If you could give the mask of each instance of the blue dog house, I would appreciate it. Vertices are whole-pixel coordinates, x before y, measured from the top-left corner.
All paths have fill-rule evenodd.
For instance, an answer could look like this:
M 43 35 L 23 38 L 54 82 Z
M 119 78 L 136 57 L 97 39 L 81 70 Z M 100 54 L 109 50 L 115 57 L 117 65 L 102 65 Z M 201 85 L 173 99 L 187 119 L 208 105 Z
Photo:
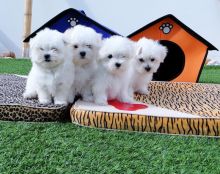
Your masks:
M 102 34 L 104 39 L 105 38 L 109 37 L 112 35 L 119 35 L 119 34 L 113 31 L 102 25 L 85 15 L 86 14 L 82 11 L 79 11 L 75 9 L 71 8 L 62 12 L 53 18 L 38 29 L 26 38 L 23 42 L 27 42 L 36 35 L 36 33 L 45 28 L 55 29 L 61 32 L 64 32 L 69 28 L 73 27 L 78 24 L 84 25 L 92 28 L 97 32 Z

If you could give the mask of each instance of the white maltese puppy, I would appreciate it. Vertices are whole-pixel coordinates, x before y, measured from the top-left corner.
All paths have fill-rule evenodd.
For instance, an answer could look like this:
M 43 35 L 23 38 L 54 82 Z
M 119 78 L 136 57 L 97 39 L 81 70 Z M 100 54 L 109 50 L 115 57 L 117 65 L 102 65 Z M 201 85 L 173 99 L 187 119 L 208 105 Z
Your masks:
M 158 69 L 160 65 L 164 60 L 167 54 L 167 48 L 163 46 L 157 41 L 145 38 L 141 38 L 140 40 L 136 42 L 136 54 L 133 60 L 132 61 L 132 65 L 133 73 L 132 71 L 131 89 L 130 93 L 132 96 L 134 92 L 137 92 L 143 94 L 147 94 L 149 93 L 148 89 L 148 85 L 150 81 L 151 81 L 153 77 L 153 73 L 157 72 Z
M 95 78 L 94 82 L 93 87 L 94 102 L 101 105 L 108 105 L 107 101 L 113 99 L 117 99 L 122 102 L 131 103 L 133 102 L 133 98 L 129 94 L 129 80 L 131 75 L 130 66 L 130 61 L 134 54 L 134 43 L 127 38 L 119 36 L 112 36 L 112 37 L 105 39 L 99 53 L 99 66 Z
M 74 89 L 74 93 L 77 95 L 81 95 L 84 101 L 92 101 L 93 99 L 91 87 L 91 83 L 94 77 L 94 74 L 97 68 L 97 60 L 98 52 L 101 46 L 102 42 L 102 35 L 95 32 L 95 30 L 89 27 L 88 27 L 81 25 L 77 25 L 73 28 L 69 29 L 64 33 L 65 37 L 65 41 L 72 47 L 73 57 L 73 62 L 75 65 L 75 74 Z
M 38 33 L 30 42 L 30 55 L 32 63 L 32 67 L 30 72 L 28 76 L 26 87 L 24 94 L 23 93 L 24 98 L 34 98 L 38 97 L 39 102 L 42 104 L 47 104 L 51 103 L 53 98 L 55 104 L 62 104 L 67 105 L 68 103 L 73 101 L 73 97 L 72 88 L 74 80 L 74 65 L 71 60 L 72 56 L 71 57 L 71 52 L 64 42 L 63 38 L 63 34 L 55 30 L 51 30 L 47 28 Z

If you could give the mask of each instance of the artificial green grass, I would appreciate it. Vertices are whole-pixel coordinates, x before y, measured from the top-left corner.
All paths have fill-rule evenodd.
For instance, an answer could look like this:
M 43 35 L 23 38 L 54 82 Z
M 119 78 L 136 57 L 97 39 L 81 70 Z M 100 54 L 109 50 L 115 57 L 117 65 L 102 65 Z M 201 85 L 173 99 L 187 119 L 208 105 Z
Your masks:
M 220 161 L 219 152 L 220 142 L 218 139 L 210 138 L 189 137 L 162 135 L 139 133 L 135 133 L 101 130 L 80 127 L 69 123 L 46 123 L 0 122 L 0 162 L 0 173 L 27 173 L 31 174 L 52 173 L 50 174 L 59 173 L 112 173 L 168 173 L 220 173 Z
M 199 82 L 204 83 L 215 83 L 219 84 L 220 82 L 220 66 L 205 66 L 202 72 L 200 77 Z
M 27 74 L 30 70 L 31 66 L 31 63 L 29 59 L 0 59 L 0 74 L 5 73 L 18 74 L 23 75 Z
M 27 174 L 44 173 L 52 174 L 59 173 L 93 173 L 121 173 L 148 173 L 152 174 L 157 173 L 188 173 L 203 173 L 216 174 L 220 173 L 220 140 L 215 138 L 178 136 L 128 132 L 112 131 L 94 129 L 82 127 L 69 123 L 37 123 L 15 122 L 8 122 L 0 121 L 0 174 L 17 173 L 29 173 Z M 27 60 L 9 60 L 11 64 L 4 63 L 5 72 L 9 73 L 24 74 L 28 73 L 30 62 Z M 220 74 L 220 67 L 205 67 L 200 78 L 200 82 L 210 83 L 208 82 L 220 83 L 219 75 L 217 78 L 212 74 Z M 28 64 L 25 70 L 18 67 L 22 64 L 20 61 L 24 61 Z M 1 62 L 6 60 L 0 60 L 0 71 L 2 63 Z

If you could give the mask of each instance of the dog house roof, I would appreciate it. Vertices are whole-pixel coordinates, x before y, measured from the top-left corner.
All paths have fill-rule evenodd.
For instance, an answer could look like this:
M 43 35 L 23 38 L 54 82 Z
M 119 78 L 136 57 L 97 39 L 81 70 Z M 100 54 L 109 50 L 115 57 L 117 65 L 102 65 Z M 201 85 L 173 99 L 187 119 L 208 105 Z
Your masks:
M 174 16 L 171 14 L 167 14 L 169 15 L 166 15 L 150 23 L 136 31 L 127 36 L 128 37 L 130 38 L 131 37 L 147 29 L 157 23 L 165 19 L 165 18 L 169 18 L 175 22 L 179 25 L 195 38 L 198 39 L 198 40 L 206 45 L 207 45 L 209 51 L 210 50 L 218 50 L 217 48 L 210 43 L 195 32 L 179 20 Z
M 29 42 L 29 40 L 35 36 L 39 31 L 47 27 L 50 28 L 55 29 L 61 32 L 63 32 L 67 29 L 71 27 L 71 25 L 68 25 L 67 22 L 62 22 L 65 20 L 72 17 L 74 20 L 74 16 L 78 16 L 82 23 L 80 21 L 79 24 L 86 25 L 91 27 L 97 31 L 104 34 L 105 35 L 106 33 L 110 35 L 120 35 L 112 30 L 111 30 L 95 21 L 87 16 L 86 15 L 84 11 L 79 11 L 75 9 L 71 8 L 70 8 L 66 10 L 65 10 L 57 15 L 31 34 L 26 38 L 25 38 L 23 42 Z

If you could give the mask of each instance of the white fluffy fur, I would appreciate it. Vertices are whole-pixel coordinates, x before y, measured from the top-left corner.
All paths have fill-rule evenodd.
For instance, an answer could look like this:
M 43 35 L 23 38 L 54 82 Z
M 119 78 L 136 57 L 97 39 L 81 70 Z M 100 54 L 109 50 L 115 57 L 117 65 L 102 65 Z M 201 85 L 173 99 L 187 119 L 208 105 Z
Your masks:
M 47 104 L 51 103 L 53 98 L 55 104 L 63 104 L 67 105 L 68 103 L 73 101 L 73 97 L 72 88 L 74 80 L 74 65 L 71 60 L 72 57 L 68 47 L 65 44 L 63 40 L 63 34 L 55 30 L 51 30 L 47 28 L 38 33 L 30 42 L 30 48 L 31 52 L 30 52 L 32 64 L 31 70 L 28 76 L 26 87 L 24 94 L 23 93 L 24 98 L 33 98 L 38 97 L 39 102 L 42 104 Z
M 82 96 L 83 100 L 89 101 L 93 100 L 92 98 L 91 83 L 94 77 L 94 74 L 97 68 L 97 60 L 98 52 L 102 42 L 102 35 L 95 32 L 95 30 L 89 27 L 87 27 L 82 25 L 78 25 L 73 28 L 69 29 L 65 32 L 65 41 L 69 44 L 71 45 L 73 53 L 73 61 L 75 65 L 75 83 L 74 81 L 75 94 L 79 94 Z M 80 54 L 85 53 L 84 57 Z
M 128 94 L 129 81 L 131 73 L 130 68 L 130 61 L 134 54 L 134 43 L 127 38 L 119 36 L 113 36 L 103 41 L 103 44 L 99 52 L 99 66 L 96 72 L 95 80 L 93 86 L 94 102 L 101 105 L 107 105 L 107 100 L 113 99 L 117 99 L 120 101 L 129 103 L 133 102 L 133 98 Z M 115 66 L 120 63 L 120 67 Z
M 157 41 L 145 38 L 141 38 L 137 43 L 136 41 L 136 54 L 133 60 L 132 61 L 132 70 L 133 68 L 131 84 L 132 88 L 131 95 L 133 95 L 133 92 L 137 92 L 143 94 L 148 94 L 148 85 L 151 80 L 152 80 L 153 74 L 153 73 L 157 72 L 158 69 L 160 65 L 164 60 L 167 54 L 167 48 L 163 46 Z

